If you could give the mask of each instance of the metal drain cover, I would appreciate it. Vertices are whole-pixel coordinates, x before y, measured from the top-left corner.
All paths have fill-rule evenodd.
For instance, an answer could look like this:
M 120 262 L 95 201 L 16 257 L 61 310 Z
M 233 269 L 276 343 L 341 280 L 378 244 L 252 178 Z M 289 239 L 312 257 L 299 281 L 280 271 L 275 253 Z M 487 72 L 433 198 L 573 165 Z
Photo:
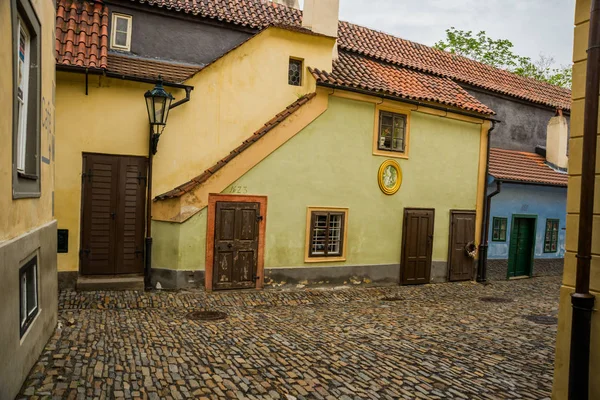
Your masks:
M 527 320 L 538 324 L 545 325 L 556 325 L 558 321 L 556 317 L 540 315 L 530 315 L 525 317 Z
M 509 298 L 495 297 L 483 297 L 479 299 L 479 300 L 483 302 L 496 303 L 510 303 L 514 301 L 514 300 Z
M 199 321 L 211 321 L 222 320 L 227 318 L 227 314 L 223 312 L 213 311 L 195 311 L 187 314 L 186 317 L 187 319 Z
M 402 297 L 398 296 L 387 296 L 380 299 L 383 301 L 391 302 L 398 301 L 402 301 L 406 300 Z

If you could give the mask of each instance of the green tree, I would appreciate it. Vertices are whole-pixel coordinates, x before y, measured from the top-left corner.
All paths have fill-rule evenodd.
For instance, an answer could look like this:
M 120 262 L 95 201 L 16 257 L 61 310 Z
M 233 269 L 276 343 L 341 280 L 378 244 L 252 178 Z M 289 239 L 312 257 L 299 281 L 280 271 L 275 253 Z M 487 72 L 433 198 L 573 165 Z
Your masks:
M 452 27 L 446 30 L 446 38 L 434 44 L 434 48 L 463 56 L 498 68 L 505 69 L 519 75 L 532 78 L 555 85 L 570 88 L 572 79 L 572 71 L 571 66 L 554 67 L 554 58 L 541 55 L 535 63 L 531 58 L 517 55 L 513 51 L 514 46 L 512 42 L 506 39 L 491 39 L 484 30 L 474 35 L 472 31 L 463 31 Z

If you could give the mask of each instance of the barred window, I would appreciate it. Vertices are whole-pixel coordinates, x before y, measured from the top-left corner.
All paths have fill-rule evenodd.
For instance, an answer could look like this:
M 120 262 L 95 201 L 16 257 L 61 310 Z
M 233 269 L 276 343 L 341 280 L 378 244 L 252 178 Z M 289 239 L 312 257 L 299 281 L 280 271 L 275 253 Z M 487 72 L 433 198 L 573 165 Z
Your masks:
M 332 258 L 339 259 L 344 257 L 347 219 L 347 213 L 346 209 L 309 209 L 309 225 L 307 228 L 307 245 L 308 249 L 307 254 L 307 258 Z
M 303 61 L 296 59 L 289 59 L 288 77 L 288 81 L 289 85 L 298 86 L 302 86 L 302 76 L 303 66 L 302 68 Z
M 544 253 L 555 253 L 558 249 L 558 242 L 559 220 L 557 219 L 547 219 L 546 222 L 545 234 L 544 247 Z

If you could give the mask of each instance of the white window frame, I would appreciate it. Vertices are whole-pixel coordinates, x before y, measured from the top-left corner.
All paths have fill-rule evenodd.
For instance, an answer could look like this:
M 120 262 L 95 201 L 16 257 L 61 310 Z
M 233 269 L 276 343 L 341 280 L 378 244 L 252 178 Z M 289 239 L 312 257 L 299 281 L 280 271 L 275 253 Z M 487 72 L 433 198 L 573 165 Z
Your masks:
M 16 163 L 17 171 L 24 173 L 26 172 L 27 129 L 27 119 L 29 88 L 29 75 L 31 59 L 31 36 L 21 16 L 17 15 L 18 27 L 17 53 L 18 73 L 21 76 L 17 78 L 17 91 L 21 90 L 22 98 L 17 95 L 18 115 L 17 145 L 16 158 Z M 20 51 L 21 34 L 25 37 L 24 55 L 23 60 L 21 60 Z
M 113 13 L 112 16 L 111 42 L 111 48 L 113 49 L 125 51 L 130 51 L 131 46 L 132 26 L 132 16 L 124 14 L 117 13 Z M 128 24 L 127 25 L 127 31 L 125 32 L 127 36 L 126 41 L 126 46 L 118 45 L 116 42 L 117 24 L 117 20 L 119 18 L 127 20 Z
M 27 332 L 38 314 L 40 309 L 39 302 L 39 266 L 37 254 L 34 256 L 29 258 L 22 266 L 19 271 L 19 281 L 20 313 L 20 326 L 21 338 Z M 33 281 L 30 288 L 27 281 L 27 270 L 31 268 L 33 269 Z M 33 304 L 28 304 L 28 294 L 32 291 L 34 295 Z

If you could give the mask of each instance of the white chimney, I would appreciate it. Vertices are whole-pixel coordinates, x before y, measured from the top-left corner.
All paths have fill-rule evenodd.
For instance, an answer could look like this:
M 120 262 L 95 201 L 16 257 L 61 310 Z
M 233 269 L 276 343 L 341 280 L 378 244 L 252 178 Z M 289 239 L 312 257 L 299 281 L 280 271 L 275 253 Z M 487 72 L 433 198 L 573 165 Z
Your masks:
M 566 119 L 562 114 L 562 110 L 559 110 L 558 115 L 550 119 L 547 127 L 546 150 L 546 159 L 548 163 L 559 168 L 566 169 L 568 165 L 567 149 L 568 139 L 568 124 Z
M 288 7 L 299 9 L 299 4 L 298 0 L 273 0 L 274 3 L 276 3 L 284 5 Z
M 337 37 L 338 32 L 339 14 L 339 0 L 304 0 L 304 5 L 302 26 L 313 31 L 313 32 L 333 37 Z

